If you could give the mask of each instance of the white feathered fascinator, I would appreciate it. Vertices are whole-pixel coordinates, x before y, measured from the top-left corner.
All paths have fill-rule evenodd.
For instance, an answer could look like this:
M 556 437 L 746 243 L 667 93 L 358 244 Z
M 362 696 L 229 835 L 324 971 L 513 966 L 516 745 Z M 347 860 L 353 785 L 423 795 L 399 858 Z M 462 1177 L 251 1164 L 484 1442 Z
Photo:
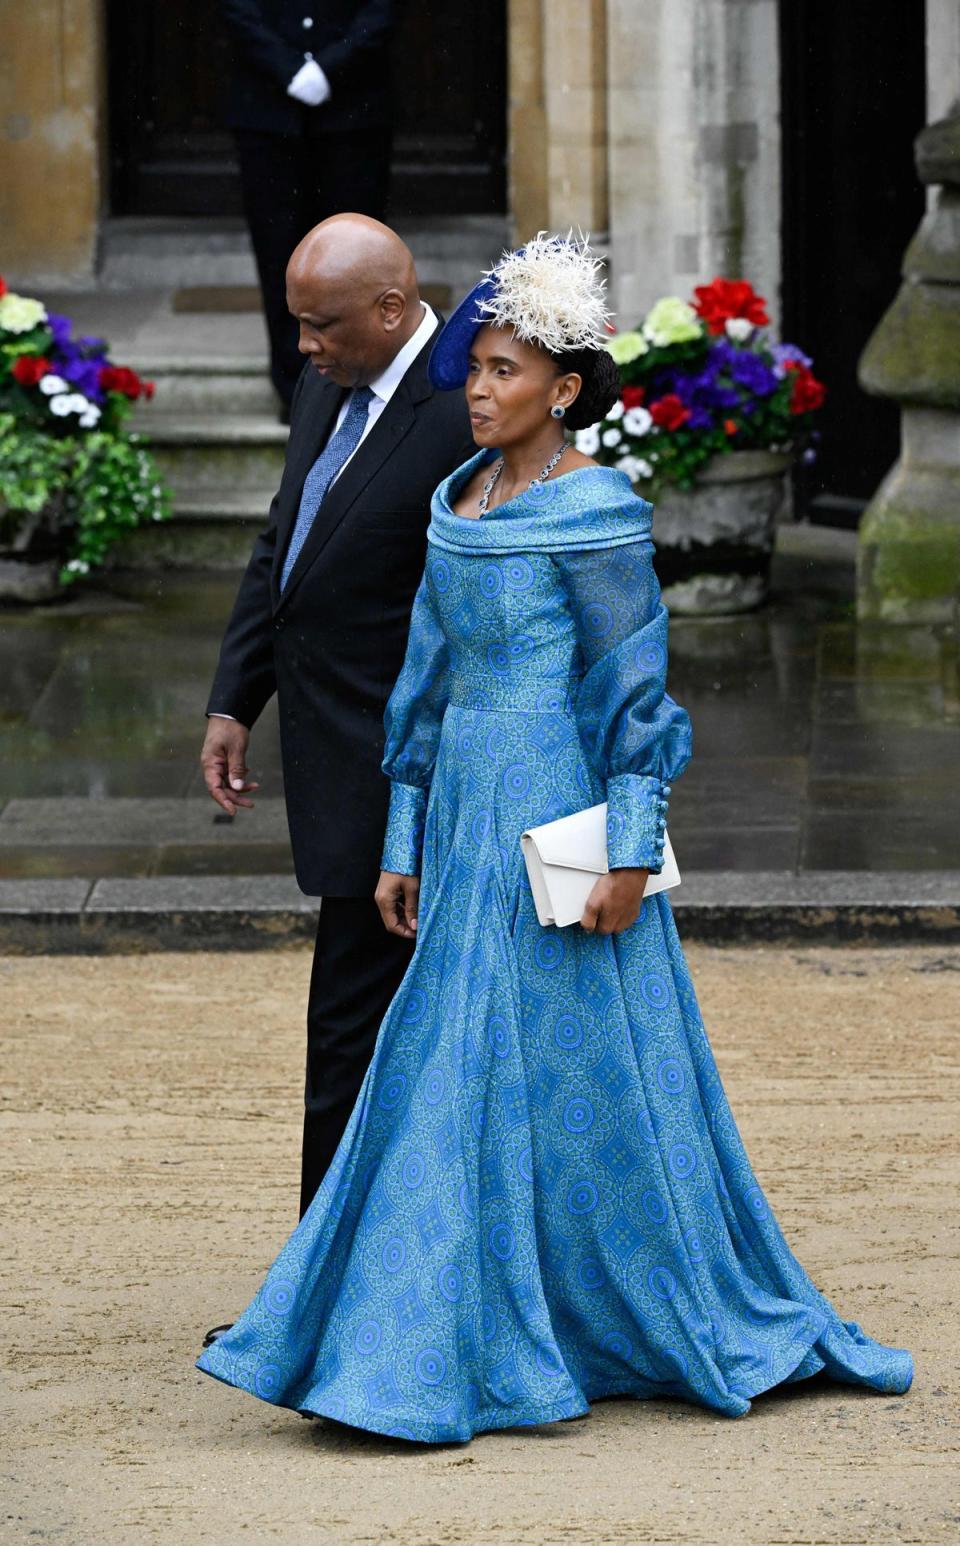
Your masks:
M 445 390 L 464 385 L 467 376 L 469 351 L 478 330 L 486 323 L 510 328 L 521 341 L 538 344 L 551 353 L 602 348 L 610 328 L 611 313 L 607 309 L 602 260 L 591 249 L 584 235 L 560 237 L 541 231 L 519 250 L 505 253 L 458 306 L 438 336 L 428 365 L 432 384 Z
M 605 283 L 602 260 L 592 252 L 586 238 L 575 239 L 571 231 L 565 239 L 540 232 L 520 250 L 504 254 L 499 263 L 484 276 L 496 282 L 496 293 L 478 303 L 484 321 L 512 328 L 519 340 L 538 343 L 552 354 L 568 350 L 603 347 L 605 330 L 612 314 L 605 307 Z

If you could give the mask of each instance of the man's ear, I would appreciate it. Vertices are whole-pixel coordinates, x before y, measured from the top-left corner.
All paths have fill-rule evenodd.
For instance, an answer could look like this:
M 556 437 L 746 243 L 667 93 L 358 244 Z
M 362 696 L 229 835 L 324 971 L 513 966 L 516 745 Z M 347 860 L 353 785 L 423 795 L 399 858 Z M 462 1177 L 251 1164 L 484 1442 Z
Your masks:
M 386 331 L 393 331 L 401 324 L 406 311 L 406 301 L 402 290 L 390 288 L 381 294 L 379 301 L 380 314 Z

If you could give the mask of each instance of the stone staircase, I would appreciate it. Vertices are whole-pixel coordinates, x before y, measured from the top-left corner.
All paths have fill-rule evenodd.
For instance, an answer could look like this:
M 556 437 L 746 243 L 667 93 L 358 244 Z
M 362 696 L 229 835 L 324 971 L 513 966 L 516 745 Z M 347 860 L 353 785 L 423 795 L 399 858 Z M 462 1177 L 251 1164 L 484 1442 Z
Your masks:
M 281 473 L 287 429 L 278 422 L 278 403 L 266 373 L 266 344 L 260 311 L 178 310 L 178 293 L 190 289 L 228 290 L 255 285 L 256 276 L 247 233 L 241 221 L 146 219 L 106 221 L 102 242 L 99 288 L 94 296 L 64 298 L 64 306 L 89 330 L 108 334 L 116 357 L 156 383 L 155 398 L 139 410 L 135 425 L 148 438 L 174 495 L 172 520 L 135 532 L 117 551 L 116 562 L 124 567 L 235 569 L 246 563 L 253 535 L 264 522 Z M 503 217 L 432 218 L 398 228 L 414 252 L 421 284 L 443 308 L 455 303 L 498 256 L 508 237 Z
M 124 567 L 232 569 L 245 565 L 255 533 L 263 526 L 281 475 L 288 429 L 278 421 L 278 404 L 261 357 L 233 357 L 228 354 L 199 363 L 187 359 L 138 357 L 132 363 L 157 385 L 155 399 L 138 414 L 137 423 L 147 435 L 174 500 L 171 520 L 136 532 L 124 547 L 119 557 Z

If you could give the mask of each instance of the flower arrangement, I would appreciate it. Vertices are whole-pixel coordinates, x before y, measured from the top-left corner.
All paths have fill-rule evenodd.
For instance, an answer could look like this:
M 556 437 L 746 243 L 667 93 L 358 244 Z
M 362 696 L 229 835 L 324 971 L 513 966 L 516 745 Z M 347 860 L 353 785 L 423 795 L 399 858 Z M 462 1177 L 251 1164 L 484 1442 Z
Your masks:
M 48 312 L 40 300 L 11 292 L 0 277 L 0 546 L 19 555 L 57 555 L 61 561 L 60 584 L 68 585 L 101 563 L 118 537 L 143 522 L 163 520 L 170 504 L 150 451 L 125 426 L 134 401 L 153 397 L 153 384 L 142 380 L 132 369 L 111 363 L 104 339 L 73 335 L 69 318 Z
M 827 388 L 812 374 L 812 360 L 793 344 L 771 342 L 764 330 L 769 321 L 765 301 L 747 281 L 718 278 L 695 289 L 693 305 L 671 295 L 657 301 L 637 328 L 616 334 L 606 343 L 623 380 L 621 397 L 601 423 L 576 434 L 577 448 L 654 490 L 666 483 L 692 488 L 699 468 L 712 457 L 732 450 L 761 448 L 799 453 L 808 461 L 815 459 L 813 415 L 823 404 Z

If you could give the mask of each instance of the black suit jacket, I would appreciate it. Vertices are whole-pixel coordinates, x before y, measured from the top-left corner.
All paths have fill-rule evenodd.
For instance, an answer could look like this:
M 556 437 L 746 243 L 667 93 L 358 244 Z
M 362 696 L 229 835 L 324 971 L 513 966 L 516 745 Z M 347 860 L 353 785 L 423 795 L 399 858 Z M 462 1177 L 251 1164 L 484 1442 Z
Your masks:
M 384 741 L 383 710 L 404 658 L 412 602 L 424 565 L 431 494 L 439 482 L 475 451 L 463 393 L 434 392 L 425 370 L 432 338 L 408 369 L 394 395 L 325 498 L 281 596 L 278 580 L 306 475 L 328 438 L 344 394 L 307 364 L 296 387 L 284 474 L 264 532 L 258 537 L 227 627 L 208 708 L 252 726 L 274 691 L 278 692 L 285 794 L 297 876 L 301 888 L 310 895 L 371 895 L 378 876 L 389 788 L 381 769 Z
M 221 0 L 221 7 L 233 46 L 233 79 L 227 119 L 231 127 L 270 133 L 320 135 L 357 128 L 385 125 L 391 121 L 389 53 L 398 0 Z M 287 96 L 287 87 L 303 64 L 309 52 L 326 73 L 332 90 L 329 101 L 315 109 Z

